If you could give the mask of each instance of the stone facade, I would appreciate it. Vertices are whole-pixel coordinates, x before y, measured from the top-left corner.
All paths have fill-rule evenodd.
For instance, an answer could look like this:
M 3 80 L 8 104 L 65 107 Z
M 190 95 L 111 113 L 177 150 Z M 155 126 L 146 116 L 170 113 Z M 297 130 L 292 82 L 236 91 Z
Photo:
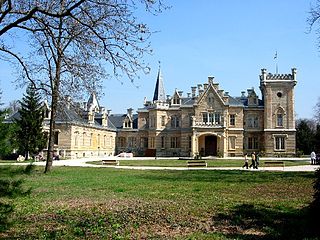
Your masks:
M 258 152 L 268 156 L 290 156 L 295 154 L 295 129 L 294 106 L 294 87 L 297 83 L 296 76 L 296 69 L 293 68 L 290 74 L 275 74 L 267 73 L 266 69 L 262 69 L 260 77 L 260 88 L 263 99 L 259 99 L 254 89 L 249 89 L 239 97 L 233 97 L 221 89 L 213 77 L 209 77 L 207 82 L 191 88 L 191 92 L 184 96 L 181 91 L 176 90 L 173 95 L 164 99 L 163 79 L 159 70 L 153 101 L 145 101 L 144 107 L 139 109 L 137 118 L 138 124 L 135 132 L 122 129 L 118 129 L 117 136 L 122 138 L 121 143 L 122 151 L 126 150 L 127 135 L 135 139 L 136 145 L 131 144 L 129 149 L 137 155 L 158 156 L 219 156 L 223 157 L 232 156 L 241 156 L 245 153 Z M 161 91 L 161 98 L 156 96 Z
M 261 69 L 260 82 L 260 89 L 262 98 L 260 99 L 253 88 L 241 93 L 240 97 L 233 97 L 219 87 L 219 83 L 215 81 L 214 77 L 208 77 L 207 82 L 191 87 L 191 92 L 185 96 L 182 91 L 175 90 L 172 96 L 165 94 L 163 79 L 160 69 L 158 75 L 152 101 L 144 101 L 143 107 L 138 109 L 137 114 L 133 114 L 133 109 L 129 108 L 126 114 L 112 114 L 99 105 L 94 93 L 90 97 L 87 103 L 71 105 L 70 98 L 62 105 L 56 119 L 55 146 L 56 154 L 66 158 L 95 157 L 111 156 L 124 152 L 132 152 L 136 156 L 152 156 L 159 157 L 172 156 L 181 157 L 218 156 L 222 157 L 235 156 L 241 156 L 245 153 L 258 152 L 267 156 L 290 156 L 295 155 L 295 132 L 294 99 L 294 88 L 297 82 L 295 67 L 290 74 L 275 74 L 267 73 L 266 69 Z M 46 104 L 46 117 L 50 115 L 49 108 Z M 47 120 L 44 129 L 49 125 Z

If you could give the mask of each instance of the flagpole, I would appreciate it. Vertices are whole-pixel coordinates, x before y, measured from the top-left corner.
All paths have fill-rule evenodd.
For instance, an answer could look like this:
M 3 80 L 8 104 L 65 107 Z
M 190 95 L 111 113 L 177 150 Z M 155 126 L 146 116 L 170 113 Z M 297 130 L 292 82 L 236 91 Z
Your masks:
M 276 74 L 278 74 L 278 55 L 276 50 L 274 58 L 275 60 L 275 66 Z

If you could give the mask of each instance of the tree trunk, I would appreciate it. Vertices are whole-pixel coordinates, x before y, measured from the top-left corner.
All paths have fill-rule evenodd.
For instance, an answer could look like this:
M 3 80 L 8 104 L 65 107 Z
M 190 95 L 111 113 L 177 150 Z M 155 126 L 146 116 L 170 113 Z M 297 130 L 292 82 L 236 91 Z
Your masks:
M 53 82 L 52 94 L 51 107 L 50 127 L 49 132 L 49 136 L 48 151 L 46 165 L 44 174 L 50 172 L 52 167 L 54 154 L 54 138 L 55 122 L 58 104 L 59 98 L 59 89 L 61 65 L 61 61 L 58 61 L 57 64 L 56 73 L 56 77 Z

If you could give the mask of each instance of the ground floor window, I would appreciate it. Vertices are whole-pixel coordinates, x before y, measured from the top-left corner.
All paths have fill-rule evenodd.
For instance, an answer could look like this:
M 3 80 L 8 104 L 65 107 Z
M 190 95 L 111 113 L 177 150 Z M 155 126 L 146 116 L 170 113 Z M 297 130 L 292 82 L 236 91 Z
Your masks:
M 164 150 L 165 146 L 165 138 L 163 135 L 161 138 L 161 148 L 163 148 Z
M 285 150 L 285 137 L 281 136 L 276 136 L 275 139 L 275 150 Z
M 248 149 L 258 149 L 259 145 L 258 142 L 258 138 L 256 137 L 248 137 Z
M 150 148 L 153 149 L 155 148 L 155 139 L 156 138 L 152 137 L 150 139 Z
M 178 137 L 171 137 L 171 142 L 170 140 L 171 144 L 171 148 L 180 148 L 180 138 Z
M 230 136 L 229 139 L 229 149 L 234 150 L 236 145 L 236 137 L 234 136 Z

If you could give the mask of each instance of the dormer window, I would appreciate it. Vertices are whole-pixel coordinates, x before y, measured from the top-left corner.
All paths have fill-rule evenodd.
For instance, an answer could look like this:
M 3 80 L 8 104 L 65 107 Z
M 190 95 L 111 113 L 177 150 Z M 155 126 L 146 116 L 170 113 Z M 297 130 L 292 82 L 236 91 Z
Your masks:
M 173 104 L 176 105 L 180 105 L 180 98 L 177 96 L 176 95 L 173 99 Z

